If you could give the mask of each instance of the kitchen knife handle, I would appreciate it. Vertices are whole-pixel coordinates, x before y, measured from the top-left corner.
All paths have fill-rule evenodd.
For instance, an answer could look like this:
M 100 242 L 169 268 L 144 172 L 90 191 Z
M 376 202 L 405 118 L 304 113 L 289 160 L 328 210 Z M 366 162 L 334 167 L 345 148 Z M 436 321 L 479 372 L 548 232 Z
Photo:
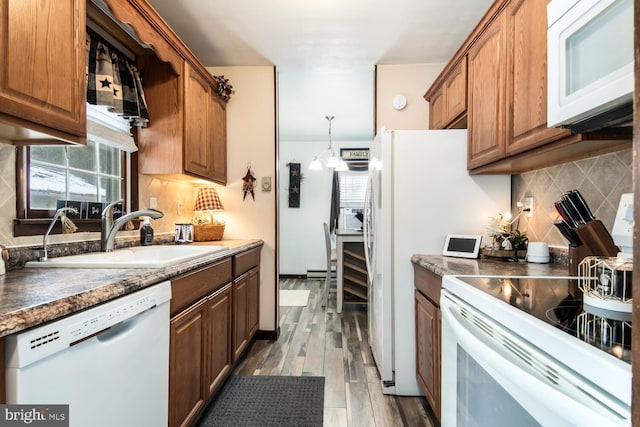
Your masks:
M 554 207 L 555 205 L 556 210 L 565 223 L 571 227 L 575 227 L 575 225 L 565 210 L 564 207 L 560 201 L 556 201 L 558 202 L 554 202 Z
M 588 223 L 587 222 L 580 212 L 580 211 L 571 198 L 568 193 L 562 196 L 562 201 L 566 209 L 572 218 L 574 218 L 574 222 L 577 226 Z
M 582 243 L 580 239 L 576 233 L 565 221 L 560 220 L 553 223 L 558 229 L 563 236 L 569 241 L 569 246 L 576 247 L 582 245 Z
M 586 201 L 580 192 L 576 189 L 575 189 L 570 192 L 572 195 L 574 199 L 581 208 L 587 218 L 588 221 L 592 221 L 595 220 L 595 216 L 593 214 Z

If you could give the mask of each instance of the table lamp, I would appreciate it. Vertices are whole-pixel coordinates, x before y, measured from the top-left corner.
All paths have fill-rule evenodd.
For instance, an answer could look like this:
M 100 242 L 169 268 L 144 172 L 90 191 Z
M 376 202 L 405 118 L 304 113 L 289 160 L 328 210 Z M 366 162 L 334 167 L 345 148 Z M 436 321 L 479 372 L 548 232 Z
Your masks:
M 198 190 L 194 208 L 194 218 L 192 221 L 194 225 L 194 241 L 204 241 L 221 240 L 224 232 L 225 225 L 224 221 L 215 219 L 213 212 L 223 210 L 224 208 L 215 189 L 211 187 L 205 187 Z

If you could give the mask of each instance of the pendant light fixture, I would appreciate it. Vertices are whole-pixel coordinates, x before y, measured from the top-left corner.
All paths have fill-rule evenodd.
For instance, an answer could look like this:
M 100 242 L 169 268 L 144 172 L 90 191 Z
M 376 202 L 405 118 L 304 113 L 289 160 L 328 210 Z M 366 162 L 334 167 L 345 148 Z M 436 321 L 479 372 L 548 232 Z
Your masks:
M 328 132 L 329 136 L 329 144 L 328 146 L 329 158 L 325 166 L 330 169 L 334 169 L 339 167 L 341 162 L 339 157 L 336 154 L 332 146 L 331 129 L 332 120 L 334 119 L 334 116 L 325 116 L 329 123 L 329 128 Z M 318 158 L 318 156 L 314 156 L 314 158 L 309 166 L 309 170 L 318 171 L 322 170 L 323 168 L 322 164 Z
M 310 164 L 308 169 L 314 171 L 321 171 L 323 167 L 322 168 L 322 164 L 316 155 Z
M 331 125 L 332 121 L 334 118 L 334 116 L 326 116 L 325 118 L 328 120 L 329 124 L 329 128 L 328 132 L 329 136 L 329 150 L 330 156 L 326 164 L 327 168 L 334 169 L 339 165 L 340 161 L 340 159 L 336 156 L 335 151 L 334 151 L 332 146 L 331 131 Z

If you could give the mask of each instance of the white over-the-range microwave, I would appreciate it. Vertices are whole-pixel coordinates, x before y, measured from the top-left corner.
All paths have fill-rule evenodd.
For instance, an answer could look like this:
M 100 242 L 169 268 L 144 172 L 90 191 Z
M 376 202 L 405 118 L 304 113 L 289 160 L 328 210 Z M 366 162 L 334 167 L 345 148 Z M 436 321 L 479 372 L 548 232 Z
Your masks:
M 632 118 L 632 99 L 634 84 L 633 0 L 553 0 L 548 5 L 547 11 L 548 23 L 548 127 L 567 127 L 576 132 L 585 132 L 627 124 Z

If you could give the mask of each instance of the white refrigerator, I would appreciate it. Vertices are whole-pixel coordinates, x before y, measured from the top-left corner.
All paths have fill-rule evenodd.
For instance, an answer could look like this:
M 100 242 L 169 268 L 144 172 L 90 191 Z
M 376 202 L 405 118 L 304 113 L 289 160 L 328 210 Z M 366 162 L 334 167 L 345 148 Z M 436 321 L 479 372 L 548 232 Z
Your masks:
M 367 264 L 369 276 L 368 305 L 369 343 L 381 377 L 383 393 L 412 396 L 423 395 L 416 381 L 414 291 L 413 269 L 410 259 L 413 254 L 441 254 L 447 234 L 485 234 L 489 218 L 510 209 L 511 175 L 469 175 L 466 168 L 467 154 L 467 130 L 392 131 L 381 129 L 370 149 L 369 179 L 365 204 L 365 219 L 364 228 Z

